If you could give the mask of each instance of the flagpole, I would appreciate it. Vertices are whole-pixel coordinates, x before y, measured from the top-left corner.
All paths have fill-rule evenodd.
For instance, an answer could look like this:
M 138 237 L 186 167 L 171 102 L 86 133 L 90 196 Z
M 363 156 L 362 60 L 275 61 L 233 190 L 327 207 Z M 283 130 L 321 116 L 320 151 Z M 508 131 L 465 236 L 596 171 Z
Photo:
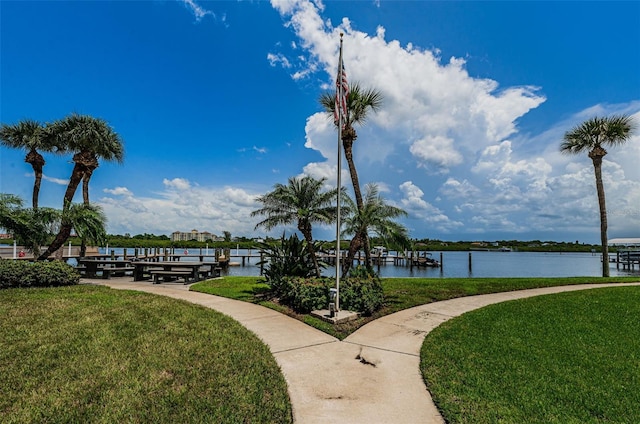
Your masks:
M 343 122 L 342 100 L 343 94 L 342 74 L 343 72 L 342 57 L 343 33 L 340 33 L 340 42 L 337 85 L 338 89 L 336 93 L 337 98 L 336 107 L 340 106 L 338 109 L 338 125 L 337 158 L 337 213 L 336 236 L 336 295 L 335 304 L 336 314 L 340 309 L 340 273 L 341 269 L 340 264 L 340 253 L 341 245 L 340 241 L 341 225 L 341 149 L 341 142 Z

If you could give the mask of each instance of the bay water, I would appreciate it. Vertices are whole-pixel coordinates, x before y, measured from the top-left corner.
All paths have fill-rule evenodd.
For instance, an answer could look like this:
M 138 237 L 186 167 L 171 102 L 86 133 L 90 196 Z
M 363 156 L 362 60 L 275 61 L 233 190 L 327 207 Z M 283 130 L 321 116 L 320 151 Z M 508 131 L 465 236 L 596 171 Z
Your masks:
M 458 278 L 485 277 L 560 277 L 587 276 L 598 277 L 602 275 L 602 263 L 600 254 L 583 253 L 534 252 L 462 251 L 431 251 L 431 257 L 439 261 L 442 257 L 442 267 L 438 268 L 398 266 L 389 261 L 373 268 L 383 277 Z M 259 253 L 255 250 L 231 249 L 230 253 L 232 266 L 223 271 L 223 275 L 242 276 L 260 276 Z M 640 276 L 640 269 L 628 270 L 618 269 L 615 263 L 610 263 L 610 276 Z M 213 255 L 213 248 L 206 252 L 199 249 L 185 249 L 189 256 L 183 256 L 181 260 L 198 261 L 198 255 L 206 253 Z M 335 277 L 335 268 L 330 266 L 323 269 L 322 275 Z M 112 250 L 117 255 L 122 255 L 124 248 L 109 248 L 109 254 Z M 101 248 L 99 253 L 107 253 L 106 249 Z M 133 249 L 127 249 L 129 255 L 133 254 Z M 184 254 L 183 248 L 175 251 Z M 205 258 L 206 262 L 214 258 Z

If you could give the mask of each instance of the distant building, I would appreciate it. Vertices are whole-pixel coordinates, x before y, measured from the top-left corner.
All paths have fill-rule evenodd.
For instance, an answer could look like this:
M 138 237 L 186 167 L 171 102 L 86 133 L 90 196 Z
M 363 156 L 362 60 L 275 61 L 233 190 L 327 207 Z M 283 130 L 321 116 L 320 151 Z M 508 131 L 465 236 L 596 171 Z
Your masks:
M 188 241 L 195 240 L 201 242 L 205 242 L 211 240 L 216 240 L 217 236 L 209 232 L 200 232 L 194 228 L 191 232 L 182 232 L 176 231 L 171 234 L 171 241 Z

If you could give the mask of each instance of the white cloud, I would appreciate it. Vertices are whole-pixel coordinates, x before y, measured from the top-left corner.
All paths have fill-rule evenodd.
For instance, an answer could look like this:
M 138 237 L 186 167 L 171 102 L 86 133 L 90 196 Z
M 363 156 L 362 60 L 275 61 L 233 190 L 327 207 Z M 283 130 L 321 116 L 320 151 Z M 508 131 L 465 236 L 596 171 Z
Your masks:
M 146 232 L 158 234 L 168 234 L 174 231 L 186 231 L 194 228 L 218 234 L 228 231 L 236 235 L 251 235 L 257 219 L 250 217 L 251 212 L 259 207 L 255 199 L 260 193 L 252 193 L 238 187 L 205 187 L 194 184 L 184 178 L 175 178 L 171 180 L 163 179 L 165 189 L 150 197 L 137 196 L 125 187 L 108 188 L 103 191 L 113 196 L 102 197 L 98 202 L 110 218 L 108 232 L 117 234 Z
M 175 178 L 171 180 L 165 179 L 164 178 L 163 183 L 166 187 L 181 190 L 188 190 L 190 187 L 190 183 L 188 180 L 180 178 Z
M 70 180 L 66 179 L 62 179 L 48 176 L 44 174 L 43 175 L 43 179 L 58 185 L 68 185 Z M 30 176 L 34 175 L 35 174 L 31 173 Z
M 435 227 L 441 232 L 448 232 L 453 229 L 458 228 L 463 224 L 449 219 L 441 210 L 424 200 L 424 192 L 416 185 L 412 181 L 407 181 L 398 186 L 404 197 L 400 201 L 400 206 L 409 214 L 411 219 L 419 221 Z
M 272 1 L 272 5 L 278 10 L 301 40 L 297 45 L 307 52 L 306 60 L 291 60 L 299 69 L 297 78 L 306 72 L 310 74 L 317 68 L 325 71 L 329 81 L 333 80 L 337 66 L 339 32 L 344 32 L 344 60 L 350 82 L 359 81 L 363 87 L 376 87 L 384 96 L 383 108 L 376 114 L 372 114 L 365 127 L 357 128 L 359 139 L 366 140 L 366 149 L 357 142 L 353 153 L 360 162 L 382 162 L 395 155 L 412 154 L 415 166 L 423 167 L 427 172 L 445 173 L 451 168 L 464 164 L 465 160 L 489 145 L 495 144 L 516 131 L 515 120 L 544 102 L 545 98 L 537 93 L 539 89 L 530 86 L 499 88 L 496 81 L 469 77 L 464 59 L 454 58 L 443 64 L 438 51 L 422 50 L 410 44 L 403 48 L 398 41 L 385 39 L 385 29 L 379 26 L 374 37 L 355 29 L 345 17 L 338 27 L 321 18 L 322 5 L 307 1 Z M 329 154 L 325 140 L 331 133 L 331 139 L 335 138 L 335 127 L 313 115 L 307 121 L 307 147 L 319 150 L 330 163 L 336 155 Z
M 106 193 L 118 196 L 132 196 L 133 194 L 130 190 L 125 187 L 116 187 L 112 189 L 105 188 L 103 191 Z
M 205 16 L 210 15 L 215 19 L 216 17 L 215 13 L 211 11 L 204 8 L 197 4 L 195 0 L 180 0 L 194 15 L 197 21 L 202 20 Z
M 291 64 L 287 58 L 282 54 L 277 54 L 269 53 L 267 56 L 267 60 L 268 60 L 271 66 L 275 66 L 279 64 L 281 66 L 284 68 L 290 68 Z

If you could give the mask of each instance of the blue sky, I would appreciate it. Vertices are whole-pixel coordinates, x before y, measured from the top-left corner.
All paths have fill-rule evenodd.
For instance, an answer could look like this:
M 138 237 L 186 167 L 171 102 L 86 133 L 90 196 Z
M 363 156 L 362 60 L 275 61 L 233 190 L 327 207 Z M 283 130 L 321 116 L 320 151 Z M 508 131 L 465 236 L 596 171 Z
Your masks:
M 337 133 L 318 105 L 318 95 L 333 88 L 338 58 L 339 33 L 344 32 L 344 58 L 349 80 L 382 91 L 384 106 L 360 128 L 354 150 L 361 183 L 377 182 L 387 200 L 410 213 L 404 222 L 413 237 L 453 240 L 533 239 L 598 243 L 599 223 L 592 165 L 587 156 L 563 156 L 557 151 L 564 132 L 593 115 L 630 114 L 640 123 L 640 2 L 302 1 L 8 1 L 0 0 L 0 120 L 10 124 L 26 118 L 49 122 L 75 112 L 105 118 L 125 142 L 125 164 L 102 163 L 92 178 L 90 198 L 105 209 L 110 234 L 132 234 L 198 230 L 249 236 L 280 235 L 283 229 L 254 231 L 255 198 L 295 175 L 308 174 L 336 183 Z M 640 131 L 625 146 L 611 149 L 603 162 L 610 237 L 640 237 Z M 0 148 L 0 192 L 19 194 L 29 204 L 34 176 L 22 152 Z M 72 167 L 69 158 L 47 157 L 40 204 L 59 208 Z M 316 238 L 333 239 L 334 229 L 317 227 Z M 344 166 L 343 182 L 350 182 Z

